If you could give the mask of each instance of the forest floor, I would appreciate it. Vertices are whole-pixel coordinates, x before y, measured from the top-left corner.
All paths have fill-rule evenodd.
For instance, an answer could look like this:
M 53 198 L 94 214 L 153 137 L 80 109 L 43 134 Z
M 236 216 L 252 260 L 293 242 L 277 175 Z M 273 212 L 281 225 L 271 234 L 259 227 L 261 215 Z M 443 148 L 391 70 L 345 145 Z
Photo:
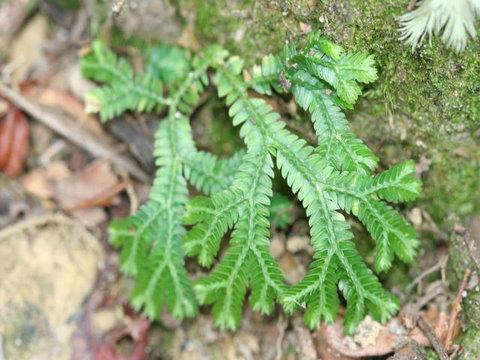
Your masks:
M 372 357 L 402 359 L 442 359 L 460 357 L 464 348 L 458 343 L 463 329 L 462 302 L 468 292 L 478 286 L 478 274 L 475 269 L 465 270 L 462 281 L 452 286 L 448 279 L 449 238 L 457 237 L 466 247 L 463 257 L 470 257 L 480 267 L 477 243 L 480 238 L 480 220 L 474 220 L 468 229 L 458 224 L 451 235 L 441 231 L 424 208 L 414 207 L 407 211 L 407 217 L 418 231 L 444 240 L 422 254 L 411 269 L 401 268 L 384 281 L 401 302 L 403 310 L 386 324 L 380 324 L 368 317 L 361 323 L 354 336 L 343 336 L 341 320 L 312 332 L 304 326 L 301 314 L 289 316 L 278 309 L 268 318 L 245 308 L 241 328 L 235 332 L 220 331 L 214 325 L 208 308 L 204 308 L 196 319 L 180 322 L 164 313 L 159 321 L 152 322 L 132 309 L 128 303 L 131 281 L 119 274 L 117 253 L 107 242 L 106 227 L 112 219 L 128 216 L 146 199 L 153 172 L 151 117 L 132 114 L 119 117 L 105 128 L 94 115 L 84 112 L 84 96 L 94 85 L 81 77 L 78 57 L 89 47 L 92 19 L 87 8 L 71 10 L 54 1 L 33 5 L 29 0 L 5 1 L 0 6 L 1 81 L 0 86 L 0 191 L 0 359 L 131 359 L 354 359 Z M 287 279 L 293 283 L 301 280 L 311 255 L 306 218 L 299 213 L 287 229 L 273 232 L 271 248 Z M 141 67 L 141 60 L 133 47 L 123 46 L 115 49 L 132 58 L 136 66 Z M 195 41 L 185 35 L 181 44 L 196 47 Z M 197 121 L 210 123 L 209 114 L 204 115 Z M 429 165 L 418 163 L 420 172 Z

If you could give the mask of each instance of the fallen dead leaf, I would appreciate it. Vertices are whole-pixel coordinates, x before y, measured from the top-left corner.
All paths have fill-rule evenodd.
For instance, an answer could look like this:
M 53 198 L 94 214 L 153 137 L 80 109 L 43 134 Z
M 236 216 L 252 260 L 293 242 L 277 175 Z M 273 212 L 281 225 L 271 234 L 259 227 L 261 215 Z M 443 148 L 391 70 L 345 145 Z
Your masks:
M 88 165 L 82 170 L 73 174 L 69 177 L 56 181 L 53 185 L 53 197 L 62 209 L 70 210 L 93 207 L 90 204 L 97 205 L 96 199 L 102 199 L 102 205 L 110 205 L 114 202 L 113 198 L 116 194 L 105 197 L 105 193 L 118 185 L 119 181 L 117 177 L 113 172 L 109 162 L 102 160 L 96 160 Z
M 61 161 L 55 161 L 42 168 L 38 168 L 33 170 L 24 176 L 21 180 L 23 186 L 29 193 L 40 198 L 40 199 L 47 200 L 53 198 L 54 194 L 54 190 L 53 185 L 54 183 L 72 176 L 65 162 Z
M 48 201 L 53 200 L 61 209 L 70 213 L 89 227 L 97 225 L 107 220 L 107 216 L 103 207 L 117 203 L 116 195 L 125 189 L 128 184 L 126 181 L 120 181 L 114 173 L 109 162 L 102 160 L 96 160 L 91 163 L 81 170 L 72 174 L 66 164 L 61 161 L 53 162 L 46 167 L 34 170 L 22 178 L 22 184 L 28 192 L 46 201 L 46 206 L 53 207 L 48 205 Z
M 312 28 L 310 27 L 312 26 L 303 22 L 299 22 L 299 26 L 300 30 L 303 34 L 307 34 L 311 32 Z
M 29 128 L 28 123 L 23 113 L 18 108 L 11 106 L 5 117 L 0 123 L 0 170 L 12 177 L 17 176 L 22 170 L 28 154 L 29 148 Z

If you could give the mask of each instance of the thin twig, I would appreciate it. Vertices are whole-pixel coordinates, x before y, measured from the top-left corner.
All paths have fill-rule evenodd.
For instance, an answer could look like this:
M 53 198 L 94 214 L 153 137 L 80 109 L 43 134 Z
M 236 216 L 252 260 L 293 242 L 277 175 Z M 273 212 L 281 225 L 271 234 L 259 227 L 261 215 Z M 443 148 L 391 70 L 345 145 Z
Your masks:
M 432 285 L 424 295 L 420 297 L 414 302 L 408 303 L 410 304 L 405 305 L 401 312 L 408 316 L 414 316 L 426 305 L 431 301 L 441 294 L 445 293 L 445 284 L 439 281 L 435 283 L 432 283 Z
M 132 183 L 127 172 L 121 169 L 119 173 L 123 180 L 127 182 L 127 185 L 125 189 L 130 205 L 130 215 L 132 215 L 137 212 L 139 205 L 139 200 Z
M 451 311 L 449 321 L 449 325 L 446 338 L 445 339 L 445 349 L 450 350 L 453 343 L 453 339 L 456 326 L 457 326 L 458 316 L 462 309 L 462 306 L 461 306 L 463 298 L 463 294 L 466 289 L 471 272 L 471 269 L 466 269 L 461 283 L 458 289 L 455 297 L 453 301 L 452 300 Z
M 18 107 L 29 114 L 34 118 L 66 138 L 76 145 L 86 150 L 95 156 L 111 160 L 113 164 L 128 171 L 135 178 L 143 182 L 148 182 L 149 177 L 137 164 L 127 157 L 120 155 L 116 150 L 75 122 L 67 118 L 61 118 L 33 103 L 20 93 L 12 89 L 3 83 L 0 83 L 0 94 Z
M 422 316 L 419 316 L 417 320 L 418 327 L 421 329 L 430 342 L 430 343 L 437 354 L 439 356 L 440 360 L 449 360 L 448 356 L 438 338 L 428 323 L 424 320 Z
M 448 255 L 445 255 L 436 264 L 422 272 L 413 282 L 406 287 L 406 292 L 410 292 L 416 284 L 420 283 L 425 277 L 437 271 L 442 269 L 444 267 L 448 260 Z

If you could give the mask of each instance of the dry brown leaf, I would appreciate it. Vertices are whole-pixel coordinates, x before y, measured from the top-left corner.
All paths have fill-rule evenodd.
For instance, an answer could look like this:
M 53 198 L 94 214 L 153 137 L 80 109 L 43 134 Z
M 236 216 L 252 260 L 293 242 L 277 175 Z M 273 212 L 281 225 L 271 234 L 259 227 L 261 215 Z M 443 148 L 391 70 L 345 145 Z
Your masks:
M 84 208 L 88 208 L 88 201 L 93 203 L 96 199 L 105 197 L 105 193 L 117 186 L 119 182 L 117 177 L 113 172 L 109 162 L 102 160 L 96 160 L 80 171 L 67 178 L 61 179 L 53 183 L 53 197 L 62 209 L 69 210 Z M 105 200 L 104 205 L 112 204 L 114 194 Z
M 53 184 L 56 182 L 69 177 L 71 174 L 65 162 L 61 161 L 56 161 L 49 164 L 44 168 L 38 168 L 31 171 L 21 179 L 22 184 L 29 193 L 40 198 L 40 199 L 47 200 L 53 198 L 54 194 Z
M 21 172 L 27 157 L 29 149 L 29 130 L 28 123 L 24 115 L 18 108 L 11 106 L 7 114 L 0 124 L 0 170 L 12 177 L 16 176 Z
M 51 163 L 45 168 L 34 170 L 22 178 L 22 184 L 28 192 L 44 200 L 54 200 L 57 205 L 63 210 L 67 211 L 74 217 L 80 220 L 85 226 L 92 227 L 104 222 L 108 219 L 105 210 L 101 207 L 111 205 L 116 202 L 116 195 L 124 189 L 129 184 L 125 181 L 119 181 L 117 177 L 113 172 L 109 162 L 101 160 L 96 160 L 77 172 L 71 173 L 66 164 L 61 161 Z
M 310 27 L 312 26 L 303 22 L 299 22 L 299 26 L 300 30 L 303 34 L 307 34 L 311 32 L 312 28 Z

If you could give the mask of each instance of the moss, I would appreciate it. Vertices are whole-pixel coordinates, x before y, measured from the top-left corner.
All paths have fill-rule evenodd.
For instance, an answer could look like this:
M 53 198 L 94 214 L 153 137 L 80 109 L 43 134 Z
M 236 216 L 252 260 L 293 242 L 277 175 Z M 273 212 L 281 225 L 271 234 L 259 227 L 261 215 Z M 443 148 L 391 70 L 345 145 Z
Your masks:
M 193 3 L 196 9 L 195 28 L 200 39 L 204 42 L 220 42 L 230 51 L 240 54 L 246 59 L 248 64 L 252 64 L 266 53 L 274 52 L 281 48 L 285 38 L 286 30 L 283 24 L 282 7 L 274 1 L 232 0 L 182 0 L 183 4 Z
M 462 335 L 461 339 L 461 343 L 463 347 L 463 351 L 459 357 L 460 360 L 479 359 L 480 357 L 480 330 L 472 328 L 470 328 Z
M 434 167 L 425 182 L 422 203 L 424 207 L 428 209 L 435 221 L 440 223 L 452 215 L 464 217 L 472 214 L 476 214 L 480 212 L 480 193 L 478 189 L 480 188 L 480 172 L 479 155 L 475 154 L 472 158 L 466 159 L 456 156 L 445 156 L 438 165 Z

